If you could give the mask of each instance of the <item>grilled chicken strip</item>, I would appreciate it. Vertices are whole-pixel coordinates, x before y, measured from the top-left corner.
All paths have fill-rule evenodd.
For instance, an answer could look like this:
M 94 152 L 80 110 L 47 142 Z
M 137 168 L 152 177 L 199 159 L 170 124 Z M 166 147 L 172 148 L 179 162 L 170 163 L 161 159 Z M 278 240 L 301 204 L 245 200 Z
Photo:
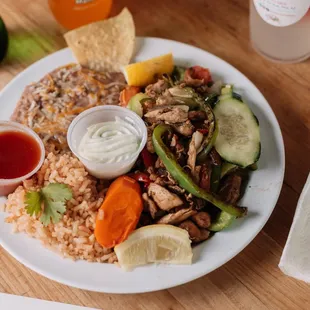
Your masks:
M 194 242 L 199 242 L 201 233 L 200 232 L 199 228 L 191 221 L 189 220 L 187 220 L 183 222 L 179 225 L 180 228 L 185 229 L 188 233 L 190 237 L 190 239 Z
M 196 121 L 203 120 L 207 119 L 207 116 L 205 111 L 197 111 L 193 110 L 195 111 L 190 111 L 188 115 L 188 118 L 191 120 Z
M 223 200 L 232 204 L 235 204 L 239 199 L 241 192 L 242 177 L 240 175 L 236 174 L 230 174 L 225 180 L 219 192 L 219 193 Z
M 161 79 L 156 82 L 156 83 L 148 85 L 145 90 L 146 94 L 150 97 L 152 98 L 156 98 L 160 95 L 167 89 L 169 88 L 169 84 L 164 80 Z
M 201 233 L 199 242 L 203 241 L 209 238 L 210 233 L 211 232 L 206 229 L 200 229 L 200 233 Z
M 155 183 L 151 183 L 149 186 L 148 191 L 148 195 L 153 198 L 154 202 L 155 201 L 159 208 L 163 210 L 169 211 L 169 210 L 179 206 L 183 205 L 183 202 L 178 195 L 171 193 L 170 191 L 163 187 Z
M 206 212 L 202 211 L 192 216 L 191 219 L 194 222 L 201 228 L 207 228 L 209 227 L 211 223 L 211 219 L 209 214 Z
M 198 212 L 190 208 L 186 208 L 180 210 L 175 213 L 171 213 L 164 216 L 159 220 L 158 219 L 157 224 L 167 224 L 176 225 L 180 223 L 197 213 Z
M 145 114 L 144 117 L 148 120 L 162 121 L 165 121 L 171 123 L 177 123 L 184 122 L 188 119 L 188 115 L 189 107 L 185 105 L 177 105 L 173 106 L 170 106 L 159 108 L 154 109 Z
M 188 220 L 186 220 L 179 225 L 179 227 L 188 231 L 190 238 L 195 243 L 203 241 L 207 239 L 208 239 L 210 233 L 208 230 L 204 229 L 199 229 L 192 221 Z
M 184 136 L 188 137 L 192 135 L 195 129 L 195 128 L 189 120 L 185 121 L 187 122 L 180 123 L 170 124 L 174 129 L 175 131 Z
M 193 135 L 191 141 L 189 145 L 188 156 L 187 164 L 190 168 L 193 175 L 194 174 L 197 154 L 198 149 L 201 147 L 204 135 L 198 131 L 195 131 Z
M 142 197 L 143 199 L 145 208 L 147 209 L 153 219 L 155 219 L 156 216 L 159 210 L 159 209 L 155 203 L 147 194 L 148 193 L 143 193 Z

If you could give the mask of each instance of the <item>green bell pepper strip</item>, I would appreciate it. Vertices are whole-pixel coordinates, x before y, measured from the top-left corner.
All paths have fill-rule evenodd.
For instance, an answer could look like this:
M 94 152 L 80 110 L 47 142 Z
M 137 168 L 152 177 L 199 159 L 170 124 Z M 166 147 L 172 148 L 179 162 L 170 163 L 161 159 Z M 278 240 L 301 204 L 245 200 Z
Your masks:
M 218 165 L 212 165 L 211 182 L 211 192 L 213 193 L 217 193 L 218 190 L 221 177 L 222 164 Z
M 235 216 L 228 213 L 224 211 L 220 211 L 220 212 L 217 216 L 212 222 L 210 226 L 209 225 L 208 230 L 215 232 L 221 231 L 231 225 L 232 223 L 236 218 Z M 211 190 L 214 194 L 218 191 L 219 183 L 222 177 L 222 170 L 224 167 L 225 163 L 221 165 L 213 165 L 213 167 L 211 177 Z
M 223 211 L 221 211 L 218 215 L 217 217 L 211 224 L 208 228 L 208 230 L 215 232 L 217 232 L 222 230 L 225 228 L 226 228 L 231 225 L 231 224 L 236 218 L 235 216 Z
M 178 182 L 179 186 L 186 190 L 193 195 L 199 198 L 201 198 L 211 203 L 220 209 L 236 217 L 241 217 L 245 215 L 247 211 L 247 208 L 235 206 L 231 204 L 226 203 L 222 201 L 215 196 L 200 188 L 182 168 L 178 163 L 174 155 L 170 150 L 165 144 L 162 139 L 162 135 L 171 130 L 169 126 L 161 124 L 154 129 L 152 137 L 152 141 L 154 146 L 155 151 L 173 178 Z
M 197 162 L 200 164 L 205 163 L 207 159 L 209 153 L 214 145 L 216 139 L 218 134 L 218 126 L 215 120 L 215 117 L 211 108 L 209 105 L 205 105 L 204 110 L 207 114 L 208 119 L 210 124 L 209 128 L 209 132 L 206 138 L 204 139 L 203 144 L 204 149 L 197 155 Z

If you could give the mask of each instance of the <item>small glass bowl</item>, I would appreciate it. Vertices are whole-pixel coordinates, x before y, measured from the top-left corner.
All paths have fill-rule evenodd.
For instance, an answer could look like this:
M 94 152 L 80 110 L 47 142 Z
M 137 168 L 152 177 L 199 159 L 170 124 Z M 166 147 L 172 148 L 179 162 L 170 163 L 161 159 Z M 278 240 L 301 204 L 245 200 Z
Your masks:
M 100 106 L 88 109 L 80 114 L 73 120 L 68 129 L 67 138 L 68 144 L 71 150 L 74 154 L 84 165 L 90 174 L 100 179 L 113 179 L 130 171 L 144 147 L 147 140 L 147 129 L 142 119 L 137 114 L 126 108 L 117 106 L 107 105 L 105 106 Z M 131 158 L 125 161 L 114 163 L 102 163 L 88 160 L 79 154 L 78 149 L 79 145 L 89 126 L 102 122 L 115 121 L 116 116 L 122 118 L 129 117 L 134 123 L 140 135 L 141 142 L 139 148 Z
M 11 193 L 25 180 L 29 178 L 33 175 L 39 170 L 43 163 L 45 158 L 45 150 L 44 145 L 42 141 L 38 135 L 31 129 L 19 123 L 14 122 L 10 121 L 0 121 L 0 133 L 8 131 L 12 132 L 13 131 L 22 132 L 35 139 L 39 146 L 41 152 L 40 159 L 34 169 L 25 175 L 17 178 L 11 179 L 0 179 L 0 196 L 6 196 Z

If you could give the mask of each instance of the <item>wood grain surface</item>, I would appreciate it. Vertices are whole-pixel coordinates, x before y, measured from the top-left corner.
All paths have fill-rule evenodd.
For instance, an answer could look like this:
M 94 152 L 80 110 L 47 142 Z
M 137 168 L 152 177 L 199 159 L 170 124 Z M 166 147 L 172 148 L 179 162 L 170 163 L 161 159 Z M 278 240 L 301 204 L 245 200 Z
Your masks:
M 230 262 L 208 275 L 190 283 L 168 290 L 152 293 L 132 295 L 118 295 L 94 293 L 68 287 L 47 279 L 26 268 L 0 248 L 0 291 L 2 292 L 103 309 L 174 309 L 306 309 L 310 309 L 310 289 L 309 285 L 285 276 L 277 267 L 292 221 L 297 201 L 310 168 L 310 106 L 309 99 L 310 61 L 291 65 L 273 64 L 258 56 L 250 46 L 248 34 L 248 1 L 242 0 L 192 0 L 156 1 L 134 0 L 117 0 L 113 8 L 113 14 L 118 13 L 126 5 L 134 15 L 138 35 L 167 38 L 191 44 L 203 48 L 229 62 L 251 79 L 262 92 L 272 107 L 280 123 L 285 142 L 286 154 L 286 169 L 284 185 L 279 201 L 268 223 L 249 246 Z M 47 1 L 37 0 L 0 0 L 0 13 L 12 34 L 22 34 L 30 36 L 37 33 L 48 40 L 43 43 L 34 36 L 33 41 L 40 53 L 32 59 L 18 58 L 0 66 L 0 89 L 30 63 L 65 46 L 62 36 L 65 30 L 56 23 L 47 6 Z

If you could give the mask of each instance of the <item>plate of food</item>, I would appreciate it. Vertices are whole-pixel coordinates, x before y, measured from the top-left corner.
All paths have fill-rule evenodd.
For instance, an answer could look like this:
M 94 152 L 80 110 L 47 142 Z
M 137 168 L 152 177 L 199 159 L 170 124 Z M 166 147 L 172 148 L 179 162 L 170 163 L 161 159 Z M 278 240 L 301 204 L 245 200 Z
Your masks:
M 284 145 L 279 125 L 271 108 L 259 90 L 239 71 L 221 59 L 203 50 L 183 43 L 155 38 L 136 38 L 131 14 L 125 9 L 119 16 L 104 21 L 85 26 L 64 35 L 69 47 L 46 57 L 31 66 L 12 80 L 0 93 L 0 197 L 0 245 L 21 263 L 44 276 L 64 284 L 93 291 L 115 293 L 133 293 L 154 291 L 180 285 L 202 276 L 223 265 L 246 247 L 260 231 L 272 213 L 281 190 L 284 173 Z

